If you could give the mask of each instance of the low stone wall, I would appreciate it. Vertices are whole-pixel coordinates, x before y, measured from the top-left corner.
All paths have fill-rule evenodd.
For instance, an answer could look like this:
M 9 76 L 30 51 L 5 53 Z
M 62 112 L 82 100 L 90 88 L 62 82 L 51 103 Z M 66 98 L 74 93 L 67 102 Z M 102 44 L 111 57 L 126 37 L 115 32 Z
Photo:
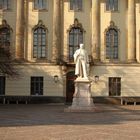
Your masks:
M 64 103 L 65 101 L 64 97 L 60 97 L 56 96 L 57 97 L 45 96 L 0 96 L 0 103 L 5 104 L 11 104 L 9 103 L 17 104 L 21 103 L 25 104 L 38 103 L 47 103 L 45 104 L 50 103 Z
M 6 96 L 2 95 L 1 97 L 0 95 L 0 103 L 3 104 L 19 104 L 21 103 L 26 104 L 30 104 L 35 103 L 39 104 L 46 103 L 44 104 L 55 103 L 63 103 L 67 105 L 71 105 L 71 103 L 66 103 L 65 97 L 53 96 Z M 125 105 L 129 104 L 128 105 L 132 104 L 130 105 L 139 105 L 140 103 L 140 97 L 135 97 L 137 96 L 132 97 L 128 97 L 124 96 L 125 97 L 91 97 L 93 98 L 93 102 L 96 104 L 100 103 L 103 104 L 112 104 Z

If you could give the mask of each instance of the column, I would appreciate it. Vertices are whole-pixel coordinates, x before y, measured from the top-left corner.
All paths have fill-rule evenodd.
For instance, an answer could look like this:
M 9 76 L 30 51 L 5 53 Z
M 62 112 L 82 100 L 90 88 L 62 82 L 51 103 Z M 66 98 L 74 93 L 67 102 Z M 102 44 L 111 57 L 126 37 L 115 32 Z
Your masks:
M 60 0 L 53 0 L 53 39 L 52 54 L 52 62 L 57 63 L 58 60 L 60 56 L 60 44 L 61 38 L 60 34 L 61 28 L 60 23 L 61 19 L 60 6 Z
M 135 26 L 136 28 L 135 21 L 135 0 L 128 0 L 128 61 L 132 62 L 136 60 L 136 35 L 135 32 L 136 34 Z
M 100 58 L 100 38 L 99 40 L 100 36 L 100 7 L 99 3 L 100 5 L 100 0 L 92 0 L 92 56 L 94 60 L 95 62 L 95 60 L 99 60 Z
M 16 14 L 17 12 L 16 25 L 16 45 L 15 43 L 16 47 L 16 51 L 15 53 L 16 55 L 16 59 L 23 59 L 24 57 L 24 0 L 17 0 L 17 10 Z
M 28 59 L 28 17 L 29 13 L 28 15 L 29 5 L 29 1 L 28 0 L 24 0 L 24 59 Z

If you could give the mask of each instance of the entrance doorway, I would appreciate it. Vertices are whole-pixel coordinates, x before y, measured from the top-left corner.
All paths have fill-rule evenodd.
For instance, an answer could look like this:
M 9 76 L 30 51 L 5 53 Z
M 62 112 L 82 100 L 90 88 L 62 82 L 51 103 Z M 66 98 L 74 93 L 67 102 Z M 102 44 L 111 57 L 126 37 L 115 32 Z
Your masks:
M 66 80 L 67 78 L 66 85 L 66 103 L 71 103 L 73 98 L 73 95 L 75 90 L 74 83 L 75 78 L 76 80 L 75 72 L 73 71 L 69 72 L 67 74 Z

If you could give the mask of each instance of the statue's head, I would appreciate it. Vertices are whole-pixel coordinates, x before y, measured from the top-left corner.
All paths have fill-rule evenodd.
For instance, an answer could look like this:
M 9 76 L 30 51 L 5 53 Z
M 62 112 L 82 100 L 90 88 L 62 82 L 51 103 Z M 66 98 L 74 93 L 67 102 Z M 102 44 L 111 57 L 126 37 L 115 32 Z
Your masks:
M 79 45 L 82 50 L 84 48 L 84 44 L 81 44 Z

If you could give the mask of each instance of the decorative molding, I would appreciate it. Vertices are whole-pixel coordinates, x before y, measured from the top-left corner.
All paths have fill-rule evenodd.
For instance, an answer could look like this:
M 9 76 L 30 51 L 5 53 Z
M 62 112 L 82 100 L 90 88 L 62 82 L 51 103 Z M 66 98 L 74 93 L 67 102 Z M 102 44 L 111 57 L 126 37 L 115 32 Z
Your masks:
M 80 24 L 77 18 L 74 19 L 74 24 L 70 25 L 68 30 L 66 31 L 69 32 L 70 32 L 72 28 L 79 28 L 82 32 L 86 32 L 83 27 L 81 23 Z
M 34 26 L 33 30 L 34 30 L 40 27 L 43 28 L 48 32 L 48 28 L 44 25 L 42 20 L 39 20 L 37 25 Z
M 114 21 L 110 21 L 110 25 L 106 28 L 104 33 L 105 33 L 109 30 L 111 29 L 115 29 L 116 31 L 120 32 L 120 28 L 119 30 L 118 28 L 115 24 Z
M 6 23 L 8 22 L 4 19 L 3 18 L 2 23 L 0 26 L 0 29 L 5 28 L 7 28 L 11 31 L 13 31 L 9 24 Z

